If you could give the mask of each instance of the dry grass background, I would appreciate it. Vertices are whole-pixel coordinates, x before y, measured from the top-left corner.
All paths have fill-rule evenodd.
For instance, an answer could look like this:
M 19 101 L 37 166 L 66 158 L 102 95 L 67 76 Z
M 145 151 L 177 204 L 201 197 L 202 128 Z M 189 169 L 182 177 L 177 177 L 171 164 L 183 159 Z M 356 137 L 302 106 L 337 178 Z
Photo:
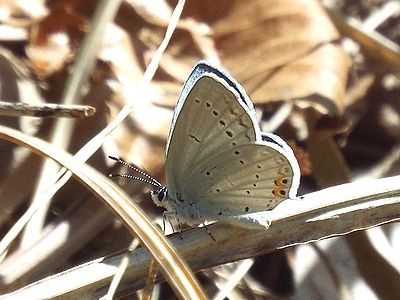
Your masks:
M 98 299 L 106 295 L 115 274 L 124 274 L 114 297 L 168 299 L 177 297 L 234 299 L 394 299 L 400 294 L 399 231 L 396 222 L 400 217 L 400 177 L 390 177 L 399 174 L 400 110 L 399 53 L 399 25 L 400 5 L 395 1 L 314 1 L 310 0 L 186 1 L 180 16 L 176 1 L 36 1 L 6 1 L 0 4 L 0 101 L 36 104 L 90 105 L 96 109 L 94 116 L 79 118 L 40 118 L 5 116 L 0 117 L 0 220 L 1 235 L 0 288 L 4 299 Z M 251 231 L 220 224 L 209 226 L 218 242 L 213 242 L 202 228 L 192 228 L 184 232 L 184 240 L 173 234 L 169 239 L 176 253 L 148 221 L 160 222 L 161 211 L 150 200 L 147 187 L 137 182 L 122 180 L 117 183 L 125 192 L 104 176 L 121 170 L 107 156 L 119 156 L 139 166 L 163 182 L 164 149 L 174 106 L 184 81 L 195 63 L 202 58 L 221 64 L 243 85 L 256 106 L 261 129 L 277 133 L 292 145 L 303 173 L 299 193 L 303 199 L 296 204 L 288 203 L 274 212 L 274 221 L 269 231 Z M 154 264 L 149 270 L 152 254 L 167 282 L 152 286 L 152 272 L 157 283 L 163 280 Z M 73 173 L 59 173 L 60 166 L 33 153 L 54 159 Z M 168 32 L 173 34 L 164 51 L 159 47 Z M 138 241 L 136 235 L 145 247 L 134 248 Z

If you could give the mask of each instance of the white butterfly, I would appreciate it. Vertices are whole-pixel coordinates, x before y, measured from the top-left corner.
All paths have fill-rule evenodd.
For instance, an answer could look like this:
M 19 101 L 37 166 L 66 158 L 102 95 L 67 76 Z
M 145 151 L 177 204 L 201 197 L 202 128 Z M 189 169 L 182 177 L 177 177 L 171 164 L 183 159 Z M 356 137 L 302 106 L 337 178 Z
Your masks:
M 255 119 L 255 111 L 253 105 L 243 89 L 231 76 L 221 70 L 201 61 L 194 68 L 184 85 L 176 106 L 166 148 L 166 185 L 151 193 L 154 202 L 176 216 L 180 220 L 190 225 L 202 224 L 206 221 L 220 221 L 248 227 L 253 225 L 269 227 L 269 221 L 257 219 L 257 213 L 273 209 L 280 203 L 289 198 L 295 198 L 300 179 L 299 167 L 292 150 L 282 139 L 275 135 L 262 133 Z

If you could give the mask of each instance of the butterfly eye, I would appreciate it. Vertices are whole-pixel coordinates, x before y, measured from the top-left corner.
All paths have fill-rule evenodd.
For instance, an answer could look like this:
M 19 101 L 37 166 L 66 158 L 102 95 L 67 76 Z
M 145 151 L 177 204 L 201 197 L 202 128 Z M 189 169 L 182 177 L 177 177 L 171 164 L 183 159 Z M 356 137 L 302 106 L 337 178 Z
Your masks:
M 163 188 L 159 190 L 157 194 L 158 200 L 161 202 L 166 198 L 167 192 L 165 188 Z

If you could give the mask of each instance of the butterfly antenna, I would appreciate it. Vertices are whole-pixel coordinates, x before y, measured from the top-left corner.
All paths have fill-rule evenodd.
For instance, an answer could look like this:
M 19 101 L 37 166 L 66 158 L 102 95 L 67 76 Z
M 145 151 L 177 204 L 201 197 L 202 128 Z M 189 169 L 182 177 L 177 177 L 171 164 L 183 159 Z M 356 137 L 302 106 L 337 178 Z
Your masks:
M 161 187 L 157 184 L 156 184 L 152 181 L 145 178 L 140 177 L 129 174 L 109 174 L 109 176 L 110 178 L 115 177 L 119 177 L 132 179 L 137 180 L 142 182 L 147 183 L 156 187 Z
M 121 177 L 133 179 L 141 181 L 152 185 L 158 187 L 162 186 L 162 184 L 157 180 L 145 172 L 121 159 L 111 156 L 109 156 L 109 158 L 135 171 L 140 174 L 147 178 L 143 178 L 136 176 L 128 174 L 111 174 L 108 176 L 113 177 Z

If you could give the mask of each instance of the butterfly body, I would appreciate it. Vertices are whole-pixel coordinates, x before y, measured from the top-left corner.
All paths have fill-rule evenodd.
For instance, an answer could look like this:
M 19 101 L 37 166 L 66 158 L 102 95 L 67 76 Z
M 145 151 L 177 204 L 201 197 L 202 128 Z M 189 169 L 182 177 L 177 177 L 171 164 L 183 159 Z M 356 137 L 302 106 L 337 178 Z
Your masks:
M 300 178 L 298 165 L 291 149 L 282 139 L 275 135 L 262 133 L 258 127 L 253 106 L 243 89 L 230 75 L 204 62 L 199 62 L 185 83 L 175 110 L 166 149 L 166 187 L 152 193 L 152 198 L 156 204 L 175 214 L 182 221 L 191 225 L 204 223 L 206 221 L 217 221 L 236 222 L 238 216 L 274 209 L 282 201 L 295 197 Z

